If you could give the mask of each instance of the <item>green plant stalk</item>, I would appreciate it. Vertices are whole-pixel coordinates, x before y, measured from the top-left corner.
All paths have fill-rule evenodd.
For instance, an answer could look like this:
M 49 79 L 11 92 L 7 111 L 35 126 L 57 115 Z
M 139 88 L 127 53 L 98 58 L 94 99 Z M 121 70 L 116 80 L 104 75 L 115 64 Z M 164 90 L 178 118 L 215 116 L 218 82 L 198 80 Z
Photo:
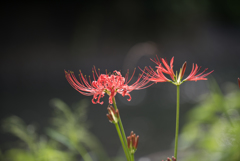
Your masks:
M 118 124 L 116 123 L 115 125 L 117 132 L 119 136 L 119 138 L 121 142 L 124 152 L 128 161 L 131 161 L 131 158 L 130 160 L 128 153 L 129 155 L 128 149 L 127 151 L 126 147 L 124 143 L 124 140 L 123 140 L 121 132 Z
M 85 161 L 93 161 L 91 157 L 87 151 L 86 150 L 86 149 L 77 145 L 78 146 L 75 146 L 76 149 L 79 153 L 83 159 Z
M 177 85 L 177 95 L 176 110 L 176 123 L 175 138 L 175 143 L 174 156 L 176 159 L 176 161 L 177 161 L 177 156 L 178 142 L 179 125 L 179 117 L 180 103 L 180 85 Z
M 124 142 L 127 148 L 127 141 L 125 133 L 121 119 L 120 114 L 119 115 L 119 122 L 118 120 L 122 134 L 123 138 L 124 138 Z M 113 98 L 113 103 L 115 110 L 117 110 L 116 101 L 115 103 L 115 98 Z
M 223 97 L 220 99 L 224 100 L 224 96 L 219 86 L 214 78 L 213 77 L 209 80 L 211 80 L 209 86 L 210 84 L 209 88 L 210 88 L 212 93 L 216 93 L 220 95 L 220 97 Z M 221 106 L 223 110 L 223 112 L 226 116 L 226 117 L 231 125 L 232 127 L 233 125 L 232 120 L 227 111 L 227 108 L 223 105 Z
M 131 161 L 134 161 L 134 154 L 131 154 Z
M 118 123 L 120 127 L 122 136 L 124 141 L 124 145 L 122 145 L 126 148 L 124 149 L 127 149 L 127 141 L 125 133 L 121 119 L 120 115 L 119 113 L 119 118 Z M 116 111 L 118 109 L 116 103 L 114 96 L 113 98 L 112 101 L 113 99 L 113 104 Z M 132 158 L 131 157 L 128 150 L 127 151 L 126 157 L 128 158 Z

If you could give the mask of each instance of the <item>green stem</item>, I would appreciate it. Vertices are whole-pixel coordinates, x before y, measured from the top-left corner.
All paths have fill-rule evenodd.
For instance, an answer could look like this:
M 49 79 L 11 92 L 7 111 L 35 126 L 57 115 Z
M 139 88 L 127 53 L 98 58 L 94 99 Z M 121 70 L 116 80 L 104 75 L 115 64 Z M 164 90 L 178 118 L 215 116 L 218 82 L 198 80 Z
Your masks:
M 128 152 L 124 143 L 120 129 L 118 124 L 116 123 L 115 125 L 117 132 L 119 136 L 119 138 L 121 142 L 124 152 L 128 161 L 131 161 L 129 157 Z
M 77 145 L 76 148 L 76 149 L 79 153 L 83 159 L 85 161 L 92 161 L 92 159 L 88 152 L 87 152 L 85 148 L 82 147 Z
M 177 161 L 177 156 L 178 142 L 179 125 L 179 116 L 180 102 L 180 85 L 177 85 L 177 95 L 176 110 L 176 123 L 175 138 L 175 144 L 174 155 L 176 159 L 176 161 Z
M 134 154 L 131 154 L 131 161 L 134 161 Z
M 126 137 L 125 133 L 121 119 L 120 115 L 119 113 L 118 125 L 120 126 L 121 132 L 121 136 L 123 137 L 123 141 L 124 141 L 122 145 L 124 150 L 125 148 L 126 150 L 125 154 L 128 160 L 129 158 L 131 161 L 131 157 L 128 150 L 127 149 L 127 144 L 128 146 Z M 114 96 L 113 98 L 112 101 L 113 99 L 113 104 L 116 111 L 118 109 L 116 103 Z

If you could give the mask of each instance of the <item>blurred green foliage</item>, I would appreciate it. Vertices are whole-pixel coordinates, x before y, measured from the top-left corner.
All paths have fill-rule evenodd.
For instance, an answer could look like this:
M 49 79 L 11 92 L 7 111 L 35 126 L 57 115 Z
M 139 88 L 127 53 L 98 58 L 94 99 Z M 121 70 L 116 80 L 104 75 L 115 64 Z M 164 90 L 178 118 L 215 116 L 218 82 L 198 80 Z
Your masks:
M 227 161 L 240 161 L 240 95 L 240 91 L 237 85 L 231 83 L 227 83 L 225 87 L 225 94 L 223 94 L 215 81 L 211 79 L 210 84 L 211 93 L 206 95 L 202 100 L 201 103 L 191 110 L 188 114 L 188 118 L 187 123 L 183 128 L 180 139 L 180 144 L 181 150 L 186 152 L 186 157 L 183 161 Z
M 3 127 L 4 131 L 9 132 L 18 137 L 22 141 L 18 144 L 18 148 L 13 148 L 9 149 L 3 153 L 0 152 L 0 159 L 6 161 L 74 161 L 78 160 L 91 161 L 108 161 L 109 159 L 103 148 L 97 138 L 89 131 L 89 127 L 86 120 L 87 108 L 89 104 L 88 100 L 83 100 L 76 104 L 71 108 L 62 101 L 58 99 L 51 100 L 51 104 L 54 108 L 54 114 L 51 119 L 51 123 L 50 127 L 46 128 L 46 135 L 42 136 L 38 135 L 34 126 L 32 125 L 26 125 L 23 120 L 16 116 L 12 116 L 8 118 L 3 121 Z

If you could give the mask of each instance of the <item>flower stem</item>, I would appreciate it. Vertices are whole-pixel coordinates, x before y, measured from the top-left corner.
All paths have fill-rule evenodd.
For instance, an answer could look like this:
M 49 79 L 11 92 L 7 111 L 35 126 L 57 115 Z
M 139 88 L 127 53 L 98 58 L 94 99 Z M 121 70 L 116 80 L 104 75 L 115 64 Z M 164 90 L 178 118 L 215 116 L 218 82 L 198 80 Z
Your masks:
M 134 154 L 131 154 L 131 161 L 134 161 Z
M 127 141 L 124 129 L 122 123 L 121 118 L 119 113 L 118 126 L 120 126 L 121 136 L 123 139 L 122 145 L 126 156 L 128 161 L 129 159 L 131 161 L 131 157 L 128 150 L 127 149 Z M 113 104 L 116 111 L 117 109 L 117 107 L 116 102 L 114 96 L 113 99 Z M 120 138 L 120 135 L 119 136 Z
M 121 142 L 124 152 L 128 161 L 131 161 L 129 157 L 128 152 L 124 143 L 120 129 L 118 124 L 116 123 L 115 125 L 117 132 L 119 136 L 119 138 Z
M 79 153 L 83 159 L 85 161 L 92 161 L 92 158 L 91 157 L 84 147 L 78 146 L 76 146 L 76 149 Z
M 176 110 L 176 123 L 175 138 L 175 143 L 174 156 L 176 159 L 176 161 L 177 161 L 177 156 L 178 142 L 179 125 L 179 116 L 180 102 L 180 85 L 177 85 L 177 95 Z

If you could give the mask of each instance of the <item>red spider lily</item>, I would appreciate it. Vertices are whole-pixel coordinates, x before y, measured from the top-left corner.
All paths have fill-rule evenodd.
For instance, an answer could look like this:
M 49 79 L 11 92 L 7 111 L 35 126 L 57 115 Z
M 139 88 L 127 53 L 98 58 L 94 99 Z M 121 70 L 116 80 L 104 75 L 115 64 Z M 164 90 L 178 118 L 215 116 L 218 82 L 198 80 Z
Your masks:
M 207 78 L 204 78 L 213 72 L 213 69 L 211 72 L 204 74 L 203 73 L 209 69 L 207 68 L 202 72 L 200 74 L 196 74 L 198 73 L 198 71 L 202 68 L 197 66 L 199 65 L 195 64 L 195 69 L 194 66 L 194 62 L 193 64 L 192 70 L 189 76 L 185 79 L 183 80 L 186 81 L 194 81 L 203 80 L 207 80 Z
M 129 71 L 123 78 L 120 72 L 115 70 L 112 74 L 100 74 L 101 73 L 96 71 L 95 67 L 93 67 L 93 80 L 92 82 L 89 75 L 89 79 L 80 72 L 79 76 L 80 82 L 77 80 L 73 72 L 69 71 L 65 71 L 65 75 L 67 80 L 73 88 L 77 90 L 80 93 L 84 95 L 89 96 L 93 95 L 92 103 L 94 104 L 98 103 L 103 105 L 103 101 L 100 102 L 100 100 L 105 94 L 106 92 L 109 96 L 109 103 L 112 104 L 112 100 L 115 96 L 118 93 L 122 95 L 124 97 L 125 95 L 129 96 L 128 102 L 129 100 L 130 102 L 131 98 L 130 92 L 134 90 L 140 90 L 148 87 L 153 84 L 147 85 L 149 82 L 148 76 L 143 76 L 143 74 L 139 75 L 139 76 L 136 82 L 129 86 L 128 84 L 132 79 L 135 72 L 135 69 L 130 79 L 128 81 Z
M 174 84 L 179 85 L 184 82 L 187 81 L 193 81 L 204 80 L 208 80 L 205 77 L 212 73 L 214 71 L 208 72 L 210 73 L 202 74 L 209 68 L 206 68 L 202 73 L 198 74 L 197 74 L 201 68 L 196 64 L 194 67 L 194 63 L 192 69 L 192 70 L 188 77 L 182 81 L 183 76 L 185 72 L 187 63 L 185 62 L 180 70 L 178 77 L 176 73 L 176 76 L 173 71 L 173 65 L 174 57 L 172 57 L 170 64 L 169 66 L 166 59 L 161 58 L 159 59 L 156 55 L 156 60 L 155 57 L 153 61 L 151 58 L 152 61 L 158 65 L 157 67 L 156 65 L 157 70 L 155 71 L 150 67 L 145 67 L 145 70 L 149 73 L 150 77 L 149 80 L 155 82 L 171 82 Z M 169 75 L 170 76 L 172 80 L 168 79 L 164 74 L 164 73 Z M 161 62 L 159 61 L 161 60 Z
M 171 82 L 171 80 L 170 80 L 166 77 L 165 76 L 163 73 L 169 74 L 172 79 L 174 82 L 175 73 L 174 75 L 173 69 L 173 65 L 174 57 L 172 58 L 170 62 L 170 67 L 168 64 L 166 59 L 161 58 L 159 59 L 156 55 L 156 60 L 155 57 L 153 61 L 151 58 L 152 61 L 158 65 L 157 67 L 156 65 L 157 70 L 155 72 L 149 65 L 149 69 L 148 67 L 145 67 L 146 70 L 150 75 L 151 76 L 150 81 L 157 82 Z M 163 63 L 165 67 L 165 68 L 163 67 L 160 61 L 160 59 Z
M 171 79 L 174 80 L 175 74 L 174 76 L 173 66 L 174 58 L 173 56 L 170 62 L 170 67 L 168 64 L 166 59 L 160 58 L 160 60 L 159 59 L 156 55 L 156 60 L 154 57 L 154 60 L 150 59 L 158 65 L 156 68 L 157 68 L 162 72 L 167 74 L 170 75 Z M 165 67 L 165 68 L 161 65 L 160 61 L 161 60 L 162 62 Z

